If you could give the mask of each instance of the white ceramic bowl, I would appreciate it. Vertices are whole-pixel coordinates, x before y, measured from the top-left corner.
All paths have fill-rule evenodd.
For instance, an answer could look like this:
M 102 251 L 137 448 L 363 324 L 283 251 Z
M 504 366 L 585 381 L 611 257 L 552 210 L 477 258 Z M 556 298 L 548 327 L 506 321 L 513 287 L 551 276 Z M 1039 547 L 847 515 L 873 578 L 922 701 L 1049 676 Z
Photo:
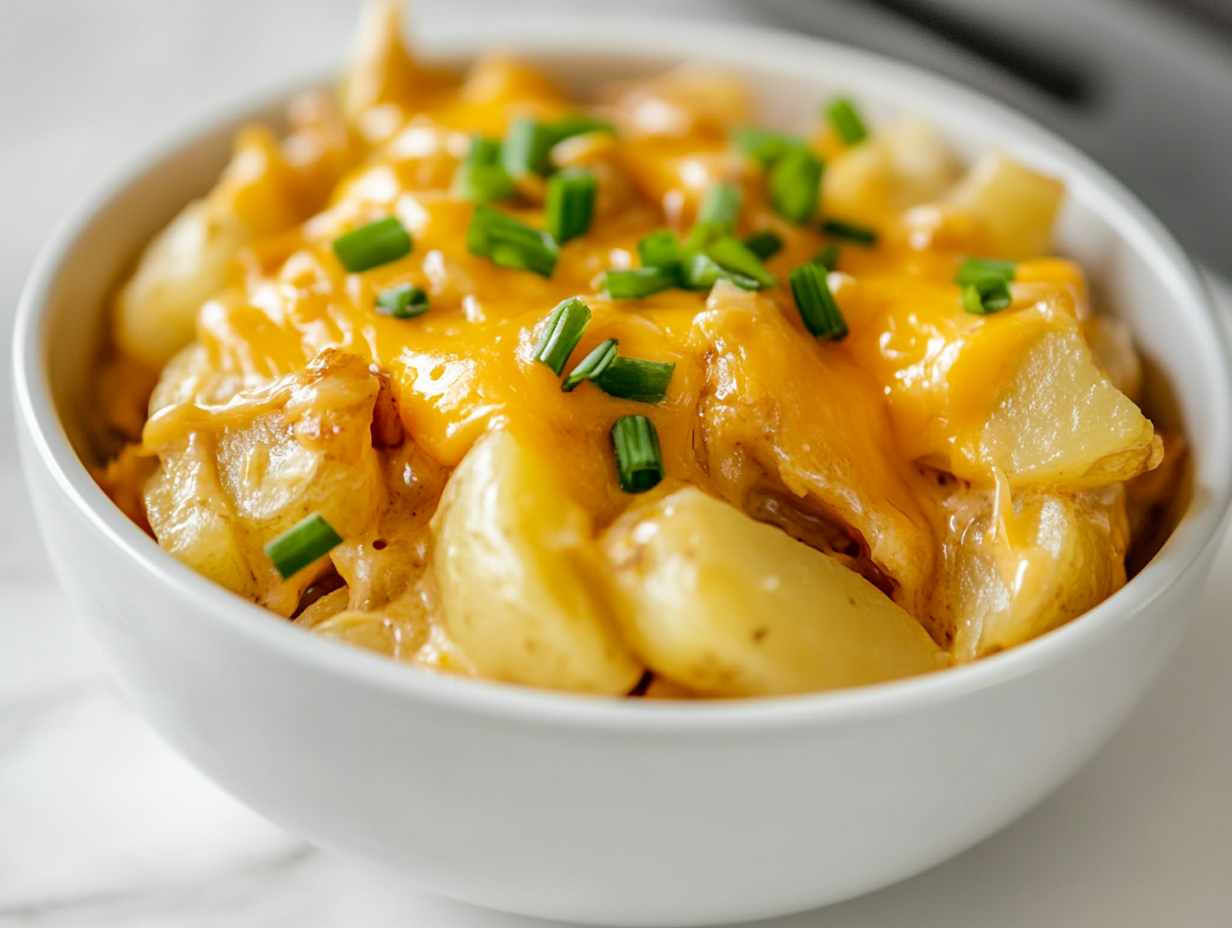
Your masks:
M 854 92 L 875 119 L 912 112 L 932 120 L 966 154 L 995 144 L 1066 180 L 1070 192 L 1061 225 L 1061 247 L 1091 270 L 1099 293 L 1132 327 L 1142 348 L 1172 384 L 1194 452 L 1195 488 L 1189 511 L 1163 550 L 1129 585 L 1078 621 L 1025 646 L 946 673 L 884 685 L 803 697 L 694 705 L 614 701 L 431 677 L 375 656 L 311 636 L 214 585 L 167 555 L 118 511 L 92 482 L 69 441 L 89 407 L 88 373 L 106 295 L 141 244 L 189 198 L 205 190 L 223 161 L 234 125 L 270 107 L 247 107 L 190 134 L 111 185 L 67 222 L 42 254 L 22 298 L 15 344 L 16 397 L 22 454 L 32 497 L 60 580 L 103 644 L 132 699 L 162 734 L 222 785 L 270 819 L 315 843 L 390 865 L 421 886 L 480 905 L 560 919 L 635 925 L 686 925 L 766 917 L 830 903 L 897 881 L 958 853 L 1022 814 L 1088 760 L 1124 718 L 1181 636 L 1190 605 L 1204 586 L 1232 492 L 1230 352 L 1206 292 L 1178 246 L 1138 202 L 1097 167 L 1040 128 L 969 91 L 913 69 L 847 48 L 746 28 L 649 26 L 625 21 L 570 28 L 511 23 L 457 37 L 439 51 L 461 61 L 497 40 L 584 94 L 602 79 L 661 70 L 690 57 L 743 72 L 762 101 L 765 120 L 789 126 L 811 116 L 818 101 L 837 88 Z

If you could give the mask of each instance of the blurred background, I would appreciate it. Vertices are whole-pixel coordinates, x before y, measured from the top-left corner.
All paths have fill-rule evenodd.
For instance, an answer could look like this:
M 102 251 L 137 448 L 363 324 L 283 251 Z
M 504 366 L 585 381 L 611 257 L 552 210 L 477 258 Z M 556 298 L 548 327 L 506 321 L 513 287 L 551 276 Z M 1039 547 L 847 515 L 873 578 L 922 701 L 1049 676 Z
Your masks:
M 413 925 L 527 928 L 531 922 L 479 913 L 414 893 L 387 877 L 309 849 L 248 813 L 184 765 L 130 712 L 55 589 L 20 484 L 13 446 L 9 357 L 12 310 L 36 251 L 73 203 L 121 165 L 183 122 L 263 88 L 336 68 L 347 50 L 359 0 L 0 0 L 0 466 L 0 926 L 374 926 Z M 478 17 L 547 16 L 582 18 L 597 12 L 753 23 L 837 39 L 923 65 L 999 97 L 1054 128 L 1120 177 L 1158 214 L 1199 262 L 1232 279 L 1232 0 L 619 0 L 418 0 L 410 17 L 421 45 Z M 1232 633 L 1225 622 L 1232 578 L 1217 577 L 1200 618 L 1172 666 L 1127 728 L 1070 785 L 1011 829 L 930 874 L 862 900 L 789 922 L 794 926 L 1083 926 L 1228 926 L 1232 920 L 1232 699 Z

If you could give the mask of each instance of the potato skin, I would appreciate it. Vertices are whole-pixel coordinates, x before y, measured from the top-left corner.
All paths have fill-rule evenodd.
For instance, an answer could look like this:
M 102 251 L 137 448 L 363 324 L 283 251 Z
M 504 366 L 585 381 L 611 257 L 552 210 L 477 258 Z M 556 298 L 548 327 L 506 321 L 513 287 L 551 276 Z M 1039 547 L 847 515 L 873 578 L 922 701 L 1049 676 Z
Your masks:
M 627 513 L 604 533 L 603 544 L 614 574 L 626 636 L 649 668 L 701 695 L 721 697 L 790 694 L 873 683 L 932 671 L 947 665 L 947 658 L 915 620 L 867 581 L 838 562 L 692 487 Z
M 602 564 L 585 511 L 562 493 L 550 467 L 507 430 L 496 430 L 479 439 L 451 476 L 431 523 L 432 569 L 440 616 L 451 639 L 461 648 L 483 678 L 563 690 L 607 694 L 625 694 L 637 683 L 643 669 L 621 640 L 603 595 Z

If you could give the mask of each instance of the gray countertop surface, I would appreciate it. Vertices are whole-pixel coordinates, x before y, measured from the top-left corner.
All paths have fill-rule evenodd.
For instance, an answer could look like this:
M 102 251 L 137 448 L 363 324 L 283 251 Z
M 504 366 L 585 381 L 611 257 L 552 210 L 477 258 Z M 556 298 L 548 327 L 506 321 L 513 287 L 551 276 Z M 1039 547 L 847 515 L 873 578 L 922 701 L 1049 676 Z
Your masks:
M 303 845 L 227 797 L 160 742 L 117 692 L 97 651 L 58 592 L 39 544 L 16 462 L 8 380 L 11 316 L 23 276 L 53 225 L 91 185 L 191 113 L 236 99 L 249 89 L 335 66 L 349 41 L 357 4 L 322 0 L 108 0 L 0 0 L 0 363 L 0 804 L 0 926 L 367 926 L 433 925 L 443 928 L 529 928 L 539 922 L 470 908 L 414 890 L 402 878 Z M 1232 539 L 1223 545 L 1210 587 L 1175 658 L 1130 721 L 1091 763 L 1051 798 L 1001 834 L 922 876 L 858 900 L 776 922 L 786 928 L 941 928 L 1232 926 Z M 435 31 L 502 5 L 471 0 L 424 0 L 416 8 L 418 34 L 428 43 Z M 764 12 L 755 4 L 622 1 L 622 9 L 755 21 Z M 581 17 L 600 3 L 526 2 L 523 8 Z

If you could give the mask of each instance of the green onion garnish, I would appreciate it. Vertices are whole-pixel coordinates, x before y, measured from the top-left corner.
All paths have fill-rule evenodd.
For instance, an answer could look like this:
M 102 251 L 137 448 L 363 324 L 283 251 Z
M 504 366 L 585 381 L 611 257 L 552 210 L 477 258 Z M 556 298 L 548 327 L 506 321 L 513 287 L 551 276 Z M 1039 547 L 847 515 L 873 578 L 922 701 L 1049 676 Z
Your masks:
M 570 392 L 585 380 L 595 380 L 601 375 L 617 357 L 618 343 L 616 338 L 609 338 L 603 342 L 585 357 L 569 374 L 562 383 L 562 391 Z
M 654 267 L 672 273 L 678 270 L 682 257 L 682 247 L 676 236 L 669 229 L 660 229 L 648 234 L 640 240 L 637 247 L 639 256 L 644 267 Z
M 848 146 L 857 144 L 865 139 L 868 134 L 867 129 L 852 101 L 845 97 L 839 97 L 830 101 L 826 107 L 826 113 L 832 127 L 841 140 Z
M 734 228 L 739 216 L 743 195 L 742 189 L 736 184 L 728 182 L 718 182 L 707 189 L 699 206 L 694 229 L 704 226 L 721 228 L 725 232 L 731 232 Z
M 817 208 L 824 163 L 810 150 L 804 147 L 788 150 L 771 168 L 767 179 L 770 202 L 777 213 L 792 222 L 802 225 L 811 219 Z
M 832 236 L 865 246 L 871 246 L 877 243 L 878 234 L 875 229 L 857 224 L 836 220 L 828 220 L 822 223 L 822 231 Z
M 550 150 L 558 140 L 556 134 L 550 126 L 528 117 L 519 117 L 511 123 L 505 135 L 502 147 L 502 162 L 505 169 L 513 178 L 522 177 L 532 174 L 547 175 L 551 169 Z
M 717 263 L 720 267 L 737 275 L 754 280 L 763 288 L 773 287 L 777 282 L 775 276 L 768 271 L 757 256 L 741 242 L 729 235 L 719 239 L 705 249 L 705 254 Z
M 753 234 L 744 240 L 745 247 L 762 261 L 767 260 L 779 252 L 783 246 L 782 240 L 777 234 L 770 230 L 765 230 Z
M 621 490 L 628 493 L 640 493 L 651 489 L 661 481 L 664 471 L 657 432 L 652 422 L 642 415 L 620 417 L 613 425 L 610 432 L 618 467 Z
M 1009 307 L 1013 301 L 1008 282 L 1000 277 L 982 277 L 964 286 L 961 298 L 961 307 L 968 313 L 979 315 L 988 315 Z
M 555 134 L 557 143 L 569 138 L 594 132 L 603 132 L 615 135 L 616 131 L 612 123 L 594 118 L 580 113 L 574 113 L 565 116 L 549 125 L 549 129 Z
M 585 329 L 591 318 L 591 311 L 585 302 L 574 296 L 559 303 L 551 313 L 534 351 L 533 359 L 547 366 L 559 376 L 563 371 L 565 364 L 580 340 Z
M 547 233 L 533 228 L 491 207 L 481 204 L 476 206 L 467 231 L 467 248 L 472 254 L 488 258 L 499 266 L 530 271 L 545 277 L 551 277 L 559 254 L 559 249 L 554 239 Z
M 1007 282 L 1012 282 L 1016 274 L 1016 262 L 1007 260 L 993 259 L 968 258 L 959 267 L 955 277 L 955 283 L 965 286 L 989 277 L 999 278 Z
M 513 181 L 501 163 L 501 142 L 476 134 L 472 138 L 467 155 L 457 168 L 453 177 L 451 192 L 457 198 L 478 203 L 487 203 L 505 200 L 511 196 L 514 188 Z
M 318 512 L 303 519 L 290 529 L 265 545 L 265 552 L 282 578 L 286 580 L 328 553 L 343 540 Z
M 666 271 L 658 267 L 648 266 L 643 268 L 620 270 L 608 270 L 605 274 L 605 287 L 610 298 L 614 300 L 640 299 L 677 286 L 679 278 L 675 271 Z
M 652 404 L 658 404 L 664 399 L 674 371 L 675 363 L 658 362 L 640 359 L 618 357 L 611 360 L 608 365 L 596 378 L 597 385 L 606 393 L 614 397 Z
M 396 217 L 391 216 L 364 225 L 334 239 L 333 250 L 343 267 L 350 273 L 358 273 L 396 261 L 410 253 L 413 244 L 410 234 Z
M 551 177 L 547 185 L 545 209 L 545 227 L 559 245 L 584 233 L 590 227 L 597 190 L 597 178 L 592 170 L 581 168 L 573 168 L 560 171 Z
M 840 340 L 848 334 L 848 328 L 829 287 L 826 269 L 815 263 L 809 262 L 793 270 L 788 277 L 798 310 L 807 330 L 816 337 L 828 340 Z
M 839 246 L 835 243 L 830 243 L 825 246 L 813 257 L 812 262 L 830 271 L 835 270 L 839 254 Z
M 699 290 L 709 290 L 719 279 L 728 279 L 744 290 L 756 290 L 761 287 L 757 280 L 724 268 L 708 255 L 702 252 L 694 252 L 683 262 L 680 281 L 684 289 Z
M 758 163 L 763 170 L 767 170 L 790 149 L 804 146 L 804 142 L 798 138 L 770 130 L 749 127 L 735 130 L 732 134 L 731 139 L 737 150 L 746 157 Z
M 429 295 L 420 288 L 410 284 L 404 284 L 384 291 L 375 298 L 376 310 L 378 314 L 400 319 L 411 319 L 422 315 L 429 310 Z

